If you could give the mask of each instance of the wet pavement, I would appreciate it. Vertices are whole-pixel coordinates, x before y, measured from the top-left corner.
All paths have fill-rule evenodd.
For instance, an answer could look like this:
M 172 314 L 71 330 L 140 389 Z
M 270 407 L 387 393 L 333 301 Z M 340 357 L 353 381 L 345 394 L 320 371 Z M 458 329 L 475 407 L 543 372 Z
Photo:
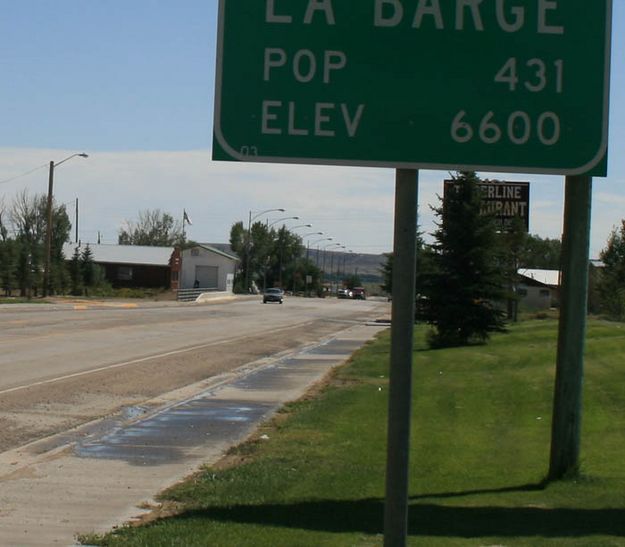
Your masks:
M 309 380 L 317 371 L 323 374 L 328 368 L 328 360 L 315 357 L 319 355 L 343 358 L 357 350 L 363 343 L 359 339 L 332 339 L 291 356 L 284 357 L 246 374 L 227 384 L 229 390 L 239 390 L 242 396 L 241 400 L 230 400 L 224 385 L 217 389 L 212 389 L 146 417 L 140 408 L 133 407 L 124 413 L 130 418 L 137 418 L 129 423 L 115 426 L 111 431 L 90 436 L 77 442 L 74 452 L 77 456 L 85 458 L 102 458 L 123 460 L 133 465 L 157 465 L 185 460 L 187 449 L 204 445 L 215 440 L 221 443 L 233 443 L 247 433 L 251 425 L 256 425 L 278 409 L 282 402 L 278 400 L 263 402 L 258 400 L 259 394 L 284 393 Z
M 348 359 L 352 353 L 386 325 L 361 324 L 350 328 L 318 344 L 246 365 L 236 372 L 200 383 L 192 394 L 156 409 L 151 404 L 127 409 L 118 417 L 91 424 L 83 430 L 59 436 L 56 442 L 51 439 L 0 455 L 0 545 L 73 545 L 76 532 L 104 532 L 141 514 L 140 506 L 149 505 L 158 491 L 184 478 L 203 464 L 217 461 L 229 447 L 242 441 L 286 402 L 300 398 L 309 386 L 320 379 L 332 368 Z

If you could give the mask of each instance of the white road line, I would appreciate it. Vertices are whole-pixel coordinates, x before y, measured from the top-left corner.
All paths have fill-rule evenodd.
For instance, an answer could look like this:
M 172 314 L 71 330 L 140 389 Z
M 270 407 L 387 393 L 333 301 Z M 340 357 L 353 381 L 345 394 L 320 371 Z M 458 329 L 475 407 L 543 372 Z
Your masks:
M 202 349 L 225 344 L 248 338 L 250 336 L 239 336 L 222 340 L 166 352 L 146 357 L 131 360 L 106 366 L 57 377 L 7 389 L 0 391 L 0 395 L 16 392 L 31 388 L 54 383 L 104 371 L 119 368 L 152 360 Z M 280 330 L 287 330 L 314 323 L 310 321 L 288 327 Z M 272 332 L 276 329 L 273 328 L 253 333 L 252 336 L 263 334 L 267 332 Z

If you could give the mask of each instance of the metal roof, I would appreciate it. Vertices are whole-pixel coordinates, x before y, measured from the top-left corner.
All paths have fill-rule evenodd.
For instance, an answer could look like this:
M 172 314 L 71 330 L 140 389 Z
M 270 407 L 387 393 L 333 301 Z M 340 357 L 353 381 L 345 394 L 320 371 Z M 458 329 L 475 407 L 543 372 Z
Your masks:
M 66 259 L 70 261 L 74 253 L 74 249 L 78 246 L 81 253 L 87 245 L 89 246 L 93 254 L 93 262 L 100 263 L 129 264 L 159 266 L 169 266 L 170 259 L 175 247 L 161 247 L 147 246 L 125 245 L 98 244 L 87 244 L 77 245 L 73 243 L 66 243 L 63 248 L 63 253 Z
M 199 243 L 197 246 L 214 253 L 234 261 L 238 261 L 240 260 L 238 256 L 230 252 L 225 249 L 218 248 L 212 244 Z M 229 244 L 228 247 L 229 249 Z
M 523 268 L 516 271 L 520 275 L 538 282 L 544 285 L 555 287 L 559 286 L 560 282 L 560 273 L 558 270 L 530 269 Z

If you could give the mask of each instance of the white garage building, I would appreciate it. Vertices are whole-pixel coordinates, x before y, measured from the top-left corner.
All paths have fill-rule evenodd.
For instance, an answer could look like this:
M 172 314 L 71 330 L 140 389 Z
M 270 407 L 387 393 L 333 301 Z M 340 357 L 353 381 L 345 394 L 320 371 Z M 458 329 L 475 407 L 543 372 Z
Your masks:
M 236 256 L 207 245 L 199 245 L 182 251 L 182 264 L 179 283 L 179 288 L 183 289 L 202 288 L 200 289 L 232 292 L 236 268 L 238 260 Z

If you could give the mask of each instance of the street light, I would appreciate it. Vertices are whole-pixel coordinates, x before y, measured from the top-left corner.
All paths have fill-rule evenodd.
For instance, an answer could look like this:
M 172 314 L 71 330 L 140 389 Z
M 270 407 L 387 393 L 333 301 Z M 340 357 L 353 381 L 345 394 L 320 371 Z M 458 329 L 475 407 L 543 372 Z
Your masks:
M 300 253 L 298 252 L 294 259 L 294 268 L 292 284 L 293 293 L 295 293 L 295 275 L 297 267 L 298 258 L 300 257 Z M 301 224 L 289 228 L 289 232 L 293 232 L 298 229 L 303 228 L 311 228 L 313 224 Z M 323 235 L 322 232 L 315 232 L 313 233 L 305 234 L 304 236 L 300 236 L 302 240 L 308 235 L 316 234 Z M 282 245 L 281 248 L 281 255 L 280 262 L 282 262 Z M 279 271 L 282 272 L 282 269 Z
M 265 210 L 259 212 L 250 210 L 248 218 L 248 226 L 246 248 L 246 273 L 245 280 L 246 290 L 250 291 L 249 290 L 249 269 L 250 263 L 249 256 L 251 237 L 251 227 L 252 221 L 267 213 L 272 212 L 285 212 L 285 208 L 274 208 Z M 253 216 L 252 218 L 252 213 L 258 213 Z
M 310 236 L 315 235 L 324 235 L 323 232 L 309 232 L 311 233 L 304 234 L 301 236 L 303 240 L 304 239 Z
M 267 228 L 268 228 L 280 222 L 290 220 L 299 220 L 299 217 L 297 216 L 294 216 L 290 217 L 284 217 L 276 220 L 272 222 L 267 224 Z
M 322 276 L 323 283 L 325 283 L 325 275 L 326 255 L 326 249 L 330 247 L 336 246 L 340 246 L 341 244 L 337 242 L 336 242 L 325 245 L 322 249 L 323 251 Z
M 71 155 L 57 163 L 50 161 L 49 168 L 49 181 L 46 211 L 46 221 L 47 227 L 46 236 L 46 250 L 44 268 L 43 293 L 43 297 L 48 296 L 49 290 L 50 265 L 51 257 L 52 229 L 52 209 L 53 191 L 54 169 L 72 158 L 77 157 L 88 158 L 87 153 L 77 153 Z
M 313 247 L 314 245 L 324 241 L 331 241 L 333 240 L 332 236 L 327 238 L 323 238 L 312 242 Z M 319 247 L 317 246 L 316 262 L 316 266 L 318 267 L 319 259 Z M 310 246 L 310 241 L 307 248 L 307 260 L 308 258 L 309 252 L 308 250 Z
M 297 225 L 289 228 L 290 231 L 304 227 L 312 228 L 312 224 L 303 224 L 301 225 Z
M 326 249 L 335 246 L 342 247 L 344 246 L 340 243 L 334 243 L 327 245 L 324 249 L 324 260 L 323 264 L 324 280 L 325 278 L 325 257 Z M 330 274 L 331 282 L 331 286 L 333 286 L 334 277 L 333 273 L 334 257 L 334 252 L 333 250 L 331 257 Z
M 340 271 L 341 265 L 341 257 L 339 256 L 337 260 L 337 268 L 336 272 L 337 286 L 338 289 L 338 280 L 340 279 L 341 275 L 341 269 Z M 341 245 L 340 250 L 340 251 L 343 255 L 343 260 L 348 247 L 344 246 L 346 245 Z

